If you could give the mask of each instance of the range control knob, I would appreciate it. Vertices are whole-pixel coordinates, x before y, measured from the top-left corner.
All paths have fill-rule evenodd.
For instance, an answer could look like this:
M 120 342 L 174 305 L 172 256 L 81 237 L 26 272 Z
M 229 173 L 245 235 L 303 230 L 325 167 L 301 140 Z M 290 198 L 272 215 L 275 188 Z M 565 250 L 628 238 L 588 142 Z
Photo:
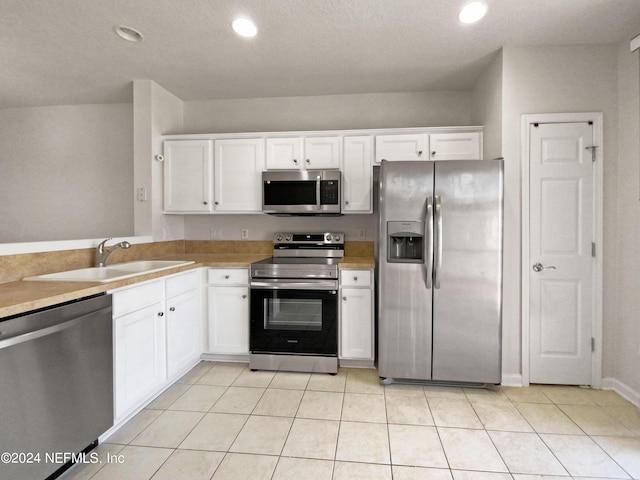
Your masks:
M 334 237 L 335 241 L 340 241 L 340 235 L 338 234 L 337 233 Z
M 276 237 L 276 241 L 279 242 L 280 242 L 284 239 L 283 238 L 282 234 L 278 234 Z
M 291 234 L 285 234 L 285 241 L 289 242 L 292 239 Z
M 332 235 L 330 234 L 326 234 L 325 239 L 328 243 L 329 242 L 332 240 Z

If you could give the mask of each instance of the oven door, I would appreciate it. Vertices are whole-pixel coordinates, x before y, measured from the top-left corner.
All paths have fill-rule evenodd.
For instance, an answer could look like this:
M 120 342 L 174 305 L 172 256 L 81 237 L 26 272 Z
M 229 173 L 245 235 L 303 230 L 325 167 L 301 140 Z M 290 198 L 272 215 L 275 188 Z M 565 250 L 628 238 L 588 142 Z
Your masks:
M 338 297 L 336 282 L 319 280 L 295 282 L 287 281 L 270 280 L 268 281 L 252 281 L 251 286 L 250 319 L 250 351 L 255 354 L 260 353 L 307 354 L 337 356 Z

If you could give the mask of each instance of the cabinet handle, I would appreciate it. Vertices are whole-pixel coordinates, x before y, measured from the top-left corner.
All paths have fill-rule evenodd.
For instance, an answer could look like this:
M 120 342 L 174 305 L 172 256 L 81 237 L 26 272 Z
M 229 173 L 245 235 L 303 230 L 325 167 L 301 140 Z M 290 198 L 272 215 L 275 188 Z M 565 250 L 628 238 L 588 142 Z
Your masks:
M 170 310 L 172 312 L 176 310 L 175 307 L 170 307 L 169 311 Z
M 164 312 L 158 312 L 158 314 L 156 314 L 160 317 L 163 317 L 164 316 Z
M 421 150 L 419 151 L 418 152 L 418 156 L 421 156 L 423 153 L 423 151 Z
M 242 296 L 243 299 L 246 299 L 247 297 L 246 293 L 245 295 L 244 293 Z
M 343 298 L 343 301 L 346 301 L 347 299 L 347 298 L 345 295 Z
M 358 277 L 356 276 L 354 276 L 353 279 L 354 281 L 358 281 Z
M 432 151 L 431 154 L 433 156 L 437 155 L 436 154 L 436 151 Z
M 310 163 L 310 159 L 306 159 L 306 163 Z
M 293 161 L 296 165 L 298 162 L 298 160 L 294 158 Z
M 209 203 L 205 201 L 204 200 L 203 204 L 206 205 Z
M 219 205 L 219 202 L 217 201 L 214 202 L 215 205 Z
M 345 205 L 348 205 L 349 203 L 349 201 L 347 200 L 345 200 Z
M 229 274 L 225 275 L 225 277 L 223 278 L 228 279 L 231 277 L 228 275 Z

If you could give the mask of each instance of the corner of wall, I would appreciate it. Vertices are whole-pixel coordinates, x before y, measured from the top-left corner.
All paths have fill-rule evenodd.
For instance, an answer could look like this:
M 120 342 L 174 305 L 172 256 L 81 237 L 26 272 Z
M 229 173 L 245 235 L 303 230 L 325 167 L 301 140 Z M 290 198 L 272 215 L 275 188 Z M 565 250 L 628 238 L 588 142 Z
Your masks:
M 176 96 L 151 80 L 133 80 L 134 96 L 134 188 L 144 188 L 148 191 L 147 202 L 136 201 L 134 209 L 135 215 L 135 235 L 151 235 L 155 241 L 174 240 L 184 239 L 184 216 L 164 216 L 163 211 L 163 164 L 154 159 L 156 155 L 162 153 L 162 135 L 173 133 L 182 133 L 184 122 L 184 102 Z

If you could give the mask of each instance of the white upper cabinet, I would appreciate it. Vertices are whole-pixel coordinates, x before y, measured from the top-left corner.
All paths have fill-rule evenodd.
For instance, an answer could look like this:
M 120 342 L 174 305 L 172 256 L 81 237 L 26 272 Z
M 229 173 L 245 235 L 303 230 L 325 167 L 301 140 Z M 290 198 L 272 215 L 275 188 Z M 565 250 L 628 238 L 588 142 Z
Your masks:
M 262 211 L 262 179 L 261 175 L 264 163 L 264 139 L 224 139 L 215 141 L 214 181 L 214 212 L 227 213 L 257 213 Z
M 329 137 L 306 137 L 304 143 L 304 167 L 307 169 L 339 169 L 341 156 L 341 137 L 337 136 L 331 136 Z
M 285 138 L 275 137 L 266 139 L 266 170 L 299 170 L 303 161 L 302 157 L 303 149 L 303 139 L 300 137 L 287 137 Z
M 466 132 L 464 133 L 453 133 L 431 134 L 429 139 L 430 145 L 429 147 L 430 151 L 429 158 L 432 160 L 469 160 L 482 159 L 482 144 L 480 132 Z
M 373 213 L 372 188 L 373 137 L 369 136 L 346 136 L 344 140 L 342 171 L 342 197 L 343 201 L 342 212 L 346 214 L 351 213 Z
M 294 170 L 317 169 L 339 169 L 341 157 L 341 136 L 329 136 L 327 137 L 272 137 L 266 139 L 266 170 Z
M 379 163 L 383 160 L 391 161 L 412 160 L 429 160 L 429 135 L 425 133 L 416 133 L 414 134 L 399 134 L 377 135 L 375 141 L 375 162 Z
M 212 211 L 213 207 L 213 142 L 209 140 L 172 140 L 164 142 L 164 211 L 168 213 L 208 213 Z

